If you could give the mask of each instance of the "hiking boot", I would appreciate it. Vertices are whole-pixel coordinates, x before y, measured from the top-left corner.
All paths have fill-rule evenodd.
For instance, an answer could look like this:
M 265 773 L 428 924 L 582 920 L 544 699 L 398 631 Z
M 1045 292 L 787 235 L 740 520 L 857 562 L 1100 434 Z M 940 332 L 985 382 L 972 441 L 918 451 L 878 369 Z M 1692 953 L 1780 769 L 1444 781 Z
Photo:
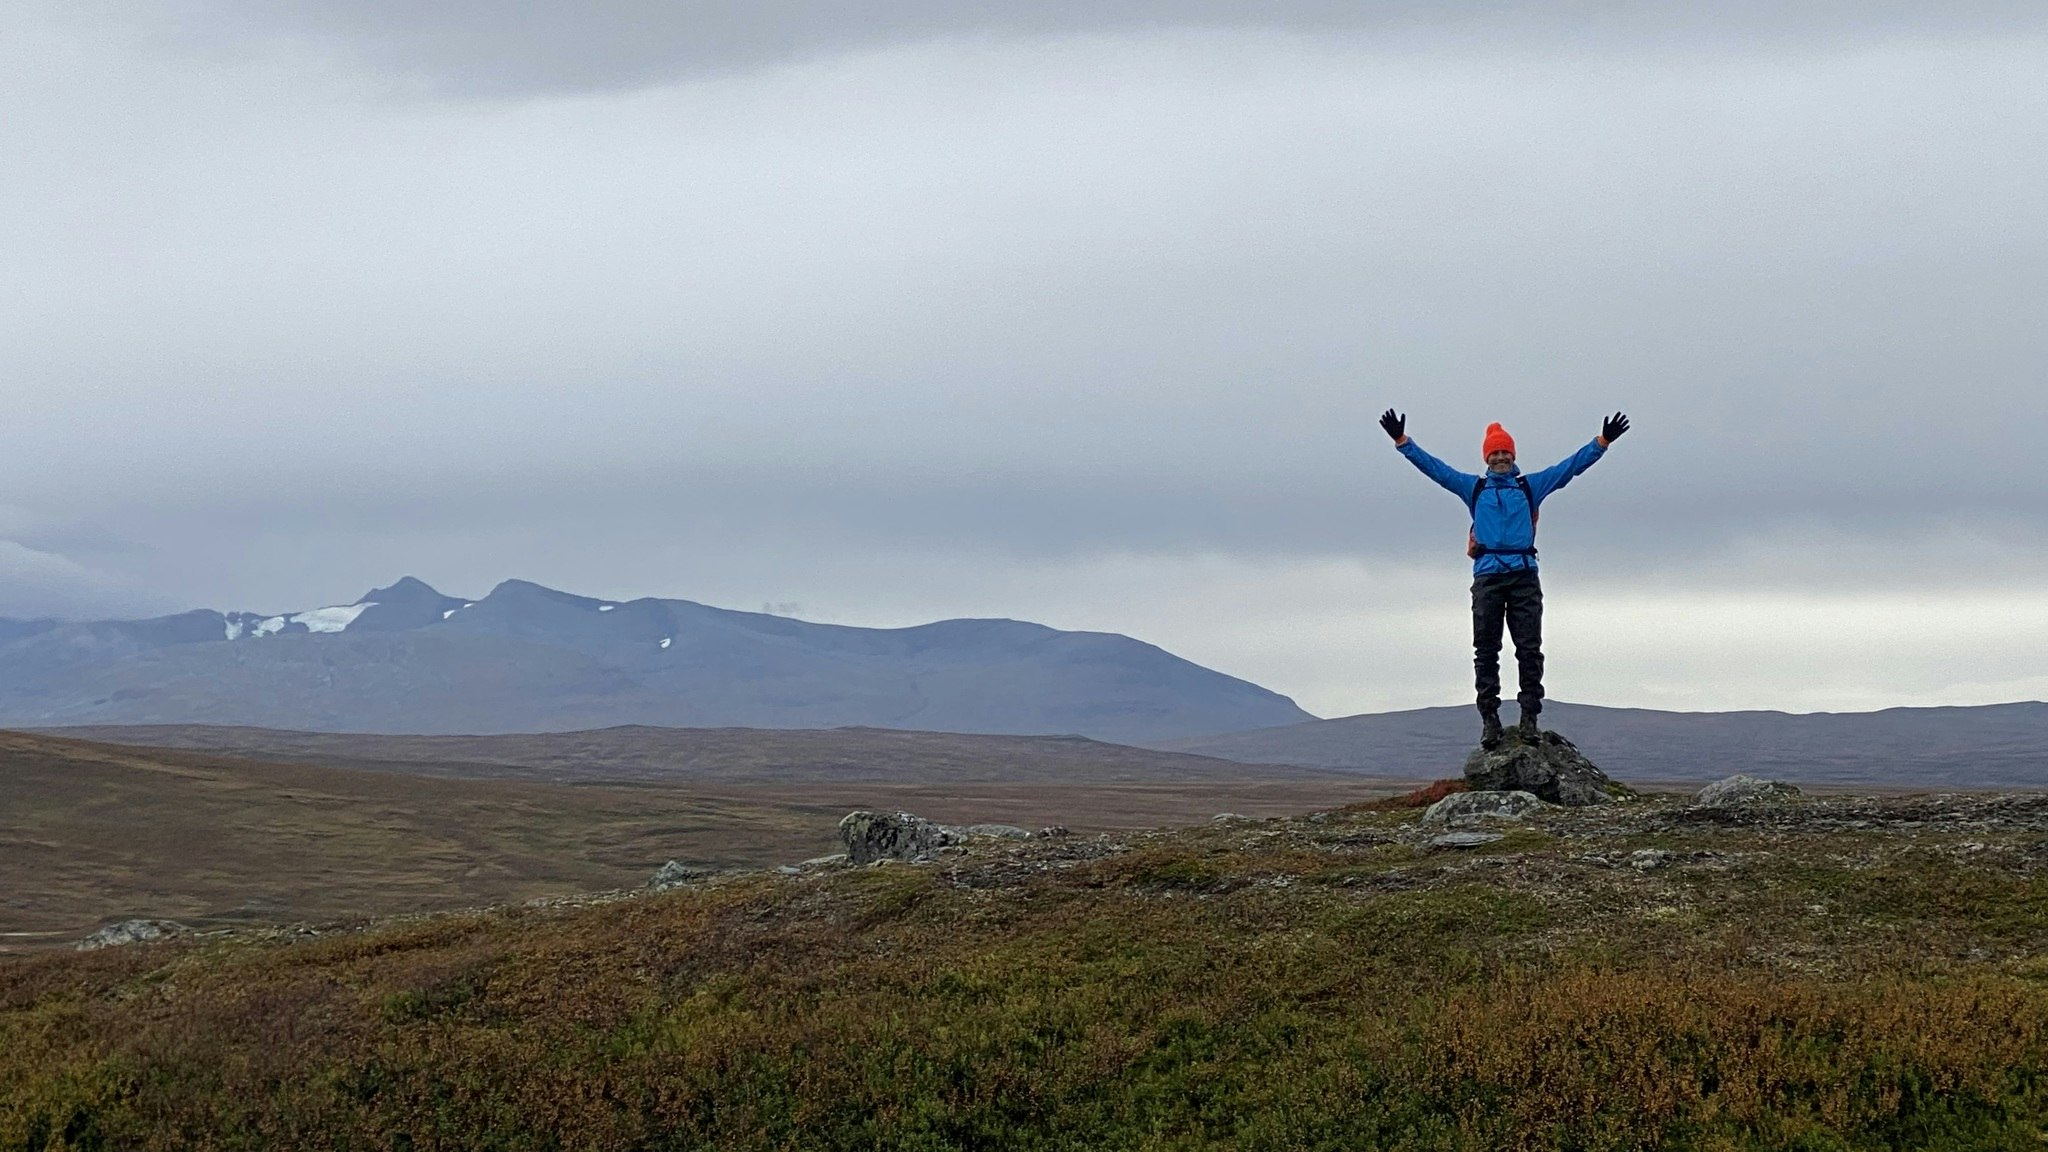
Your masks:
M 1497 748 L 1502 741 L 1504 733 L 1498 712 L 1482 712 L 1482 732 L 1480 740 L 1481 748 L 1490 750 Z
M 1521 716 L 1517 729 L 1518 736 L 1523 740 L 1530 743 L 1539 742 L 1541 734 L 1538 725 L 1537 714 L 1533 712 L 1524 712 Z

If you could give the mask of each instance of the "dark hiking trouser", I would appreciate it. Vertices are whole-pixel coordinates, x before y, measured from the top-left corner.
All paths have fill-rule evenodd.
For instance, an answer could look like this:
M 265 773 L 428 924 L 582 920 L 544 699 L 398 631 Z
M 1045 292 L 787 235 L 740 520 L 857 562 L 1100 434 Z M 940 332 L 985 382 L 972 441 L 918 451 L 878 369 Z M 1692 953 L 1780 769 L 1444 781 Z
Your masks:
M 1519 674 L 1518 702 L 1525 717 L 1539 713 L 1544 695 L 1542 683 L 1544 660 L 1541 650 L 1542 592 L 1538 574 L 1534 570 L 1491 574 L 1477 577 L 1472 586 L 1474 662 L 1478 706 L 1482 713 L 1497 713 L 1501 699 L 1500 656 L 1504 623 L 1514 642 Z

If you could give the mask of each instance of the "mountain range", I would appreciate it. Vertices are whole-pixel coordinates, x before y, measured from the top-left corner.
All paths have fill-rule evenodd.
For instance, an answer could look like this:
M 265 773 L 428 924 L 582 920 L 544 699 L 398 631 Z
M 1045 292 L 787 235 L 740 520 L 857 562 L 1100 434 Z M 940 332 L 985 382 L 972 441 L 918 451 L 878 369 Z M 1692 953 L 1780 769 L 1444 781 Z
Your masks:
M 1067 631 L 1006 619 L 959 619 L 894 630 L 837 626 L 668 599 L 602 600 L 512 579 L 477 601 L 449 596 L 410 576 L 348 604 L 280 614 L 201 610 L 149 620 L 84 622 L 0 620 L 0 727 L 216 723 L 331 732 L 474 734 L 558 731 L 632 724 L 678 727 L 818 728 L 856 726 L 1000 734 L 1071 734 L 1124 743 L 1182 738 L 1313 720 L 1286 697 L 1119 634 Z

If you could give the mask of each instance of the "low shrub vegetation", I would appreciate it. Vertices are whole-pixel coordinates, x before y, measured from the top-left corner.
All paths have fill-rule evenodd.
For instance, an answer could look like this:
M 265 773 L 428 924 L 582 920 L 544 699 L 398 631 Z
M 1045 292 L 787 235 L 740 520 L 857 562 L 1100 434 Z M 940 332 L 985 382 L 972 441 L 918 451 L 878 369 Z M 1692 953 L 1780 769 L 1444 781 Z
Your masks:
M 797 881 L 768 877 L 565 909 L 507 909 L 292 943 L 209 942 L 42 956 L 0 966 L 0 1149 L 1192 1149 L 2004 1149 L 2040 1146 L 2048 1114 L 2048 986 L 2036 957 L 2048 938 L 2032 878 L 2011 867 L 1917 849 L 1899 857 L 1928 883 L 1886 882 L 1883 862 L 1853 869 L 1819 841 L 1808 859 L 1659 878 L 1579 863 L 1577 848 L 1531 834 L 1526 852 L 1453 858 L 1361 842 L 1351 888 L 1309 871 L 1309 852 L 1257 827 L 1156 836 L 1125 852 L 987 887 L 946 866 L 857 869 Z M 1828 905 L 1844 935 L 1867 919 L 1887 933 L 1878 946 L 1819 949 L 1830 936 L 1793 924 L 1794 910 Z M 1413 811 L 1332 817 L 1330 843 L 1414 816 Z

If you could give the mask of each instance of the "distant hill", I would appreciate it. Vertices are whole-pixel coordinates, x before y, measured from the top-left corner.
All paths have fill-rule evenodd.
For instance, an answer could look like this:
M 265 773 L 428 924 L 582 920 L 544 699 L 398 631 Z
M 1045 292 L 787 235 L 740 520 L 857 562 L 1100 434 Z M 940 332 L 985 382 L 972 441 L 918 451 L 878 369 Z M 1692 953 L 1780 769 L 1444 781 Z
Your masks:
M 1009 734 L 1075 734 L 1129 744 L 1312 720 L 1288 698 L 1118 634 L 1064 631 L 1013 620 L 951 620 L 898 630 L 843 627 L 665 599 L 603 601 L 509 580 L 478 601 L 449 596 L 408 577 L 349 604 L 276 615 L 198 611 L 153 620 L 82 623 L 0 620 L 0 726 L 241 725 L 299 730 L 435 734 L 563 731 L 629 725 L 798 729 L 850 726 Z
M 1972 707 L 1899 708 L 1867 713 L 1792 714 L 1764 711 L 1685 713 L 1553 703 L 1543 713 L 1544 726 L 1562 732 L 1610 774 L 1623 779 L 1703 780 L 1743 772 L 1818 783 L 1869 783 L 1915 788 L 1970 787 L 2048 787 L 2048 703 L 2028 702 Z M 1148 742 L 1151 747 L 1252 762 L 1352 769 L 1393 777 L 1455 776 L 1477 738 L 1477 713 L 1469 707 L 1445 707 L 1355 716 L 1201 738 Z

